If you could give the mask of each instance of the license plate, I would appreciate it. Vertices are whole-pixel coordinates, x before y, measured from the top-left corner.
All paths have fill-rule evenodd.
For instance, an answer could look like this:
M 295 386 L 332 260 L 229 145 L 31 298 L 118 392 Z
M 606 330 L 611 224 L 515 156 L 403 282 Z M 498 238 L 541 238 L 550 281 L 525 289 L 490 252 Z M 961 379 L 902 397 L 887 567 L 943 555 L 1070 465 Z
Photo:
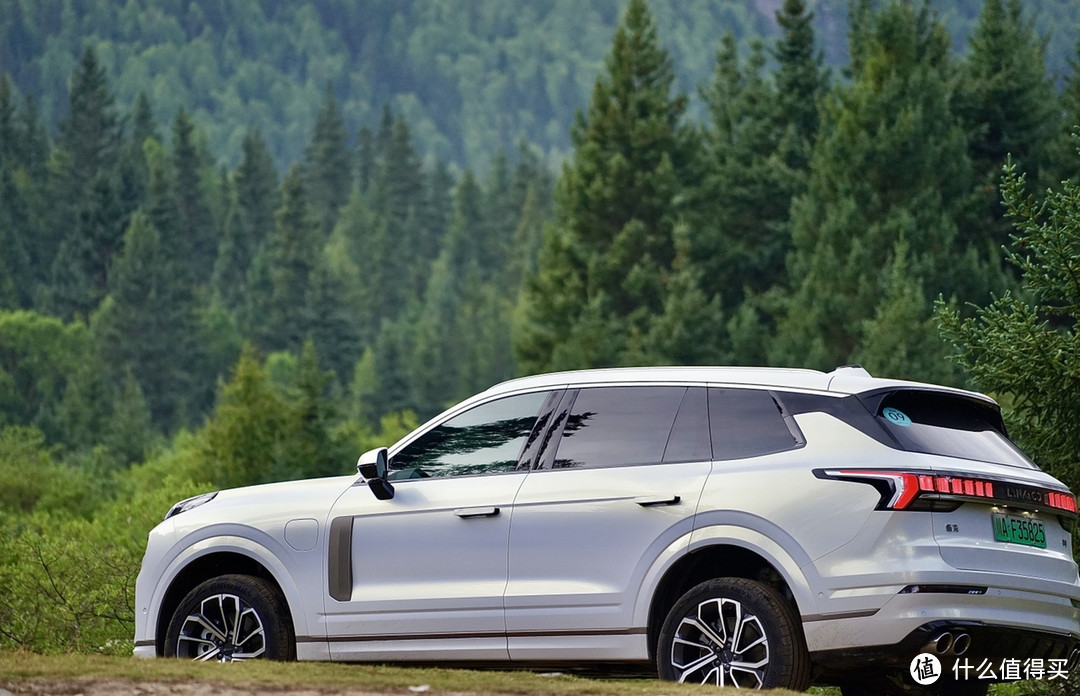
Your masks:
M 1044 523 L 1038 520 L 1018 516 L 998 514 L 993 514 L 992 518 L 995 541 L 1014 543 L 1032 547 L 1047 548 Z

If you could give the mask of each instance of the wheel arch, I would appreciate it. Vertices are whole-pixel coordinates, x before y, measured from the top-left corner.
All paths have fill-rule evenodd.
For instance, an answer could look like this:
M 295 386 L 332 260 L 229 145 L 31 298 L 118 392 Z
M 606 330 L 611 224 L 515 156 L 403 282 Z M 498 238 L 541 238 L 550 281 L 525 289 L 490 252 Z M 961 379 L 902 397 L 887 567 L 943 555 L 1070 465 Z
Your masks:
M 723 577 L 738 577 L 758 581 L 774 588 L 791 604 L 797 616 L 803 614 L 808 602 L 812 602 L 808 587 L 791 558 L 784 559 L 787 563 L 759 548 L 754 548 L 743 540 L 725 539 L 698 546 L 681 557 L 666 570 L 653 592 L 649 608 L 647 626 L 647 641 L 650 660 L 654 661 L 656 648 L 665 619 L 677 601 L 693 587 L 708 580 Z
M 271 584 L 280 595 L 290 614 L 289 618 L 295 632 L 299 630 L 297 623 L 297 608 L 275 573 L 259 559 L 238 549 L 209 550 L 188 559 L 172 578 L 157 607 L 154 634 L 155 652 L 160 658 L 164 653 L 165 638 L 172 615 L 185 596 L 200 583 L 215 577 L 230 574 L 247 575 L 257 577 Z

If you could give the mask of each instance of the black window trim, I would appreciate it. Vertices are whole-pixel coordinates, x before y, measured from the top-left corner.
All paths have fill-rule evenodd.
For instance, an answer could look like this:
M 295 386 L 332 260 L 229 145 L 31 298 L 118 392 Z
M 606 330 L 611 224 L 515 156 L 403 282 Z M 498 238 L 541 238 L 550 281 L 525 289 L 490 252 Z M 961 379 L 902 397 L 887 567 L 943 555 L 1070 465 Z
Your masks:
M 429 432 L 455 418 L 472 410 L 503 399 L 532 394 L 547 392 L 547 396 L 537 413 L 537 420 L 518 457 L 517 465 L 513 470 L 478 474 L 465 474 L 458 476 L 436 476 L 420 478 L 407 478 L 394 480 L 394 486 L 418 482 L 444 480 L 449 479 L 481 478 L 518 473 L 527 473 L 528 469 L 524 465 L 523 455 L 528 451 L 528 447 L 538 436 L 535 429 L 542 423 L 541 417 L 550 406 L 554 411 L 554 405 L 560 402 L 567 391 L 564 386 L 554 385 L 495 394 L 489 398 L 458 404 L 456 408 L 438 415 L 423 424 L 394 444 L 388 453 L 388 457 L 391 462 L 401 452 Z

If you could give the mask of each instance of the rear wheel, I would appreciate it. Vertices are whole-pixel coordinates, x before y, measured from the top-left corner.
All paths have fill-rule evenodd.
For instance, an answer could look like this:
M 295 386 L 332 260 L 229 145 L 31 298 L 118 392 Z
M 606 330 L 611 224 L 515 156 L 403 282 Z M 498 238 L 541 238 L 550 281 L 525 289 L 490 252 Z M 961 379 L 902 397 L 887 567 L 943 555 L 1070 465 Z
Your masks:
M 260 578 L 243 575 L 224 575 L 203 582 L 186 595 L 173 614 L 166 636 L 165 655 L 200 661 L 236 661 L 254 659 L 295 660 L 295 644 L 290 616 L 281 595 L 272 584 Z
M 658 670 L 661 678 L 674 681 L 756 689 L 783 688 L 804 691 L 810 683 L 810 662 L 799 619 L 792 606 L 774 589 L 759 582 L 742 578 L 721 578 L 708 581 L 690 589 L 672 608 L 661 631 L 657 653 Z

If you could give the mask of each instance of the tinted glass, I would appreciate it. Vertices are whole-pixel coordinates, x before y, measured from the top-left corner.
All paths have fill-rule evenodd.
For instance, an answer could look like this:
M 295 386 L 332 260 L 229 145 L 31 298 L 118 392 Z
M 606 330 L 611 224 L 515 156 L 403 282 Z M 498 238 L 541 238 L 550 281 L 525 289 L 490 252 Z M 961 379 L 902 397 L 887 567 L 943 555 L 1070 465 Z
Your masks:
M 604 467 L 661 462 L 677 415 L 687 389 L 683 387 L 604 387 L 581 389 L 568 415 L 553 467 L 558 468 L 585 467 Z
M 712 459 L 710 440 L 706 388 L 702 387 L 691 387 L 686 390 L 667 444 L 663 458 L 663 462 L 676 462 L 707 461 Z
M 709 388 L 709 409 L 714 457 L 718 460 L 735 459 L 756 456 L 792 449 L 800 444 L 773 395 L 766 390 Z
M 912 390 L 906 390 L 893 393 L 882 400 L 875 414 L 886 430 L 904 450 L 998 463 L 1026 468 L 1037 468 L 1008 438 L 1001 430 L 999 412 L 990 404 L 950 394 Z
M 513 471 L 516 467 L 522 450 L 536 422 L 537 415 L 548 393 L 539 392 L 504 398 L 480 405 L 450 419 L 426 432 L 395 455 L 390 463 L 389 478 L 395 480 L 414 478 L 477 475 Z

